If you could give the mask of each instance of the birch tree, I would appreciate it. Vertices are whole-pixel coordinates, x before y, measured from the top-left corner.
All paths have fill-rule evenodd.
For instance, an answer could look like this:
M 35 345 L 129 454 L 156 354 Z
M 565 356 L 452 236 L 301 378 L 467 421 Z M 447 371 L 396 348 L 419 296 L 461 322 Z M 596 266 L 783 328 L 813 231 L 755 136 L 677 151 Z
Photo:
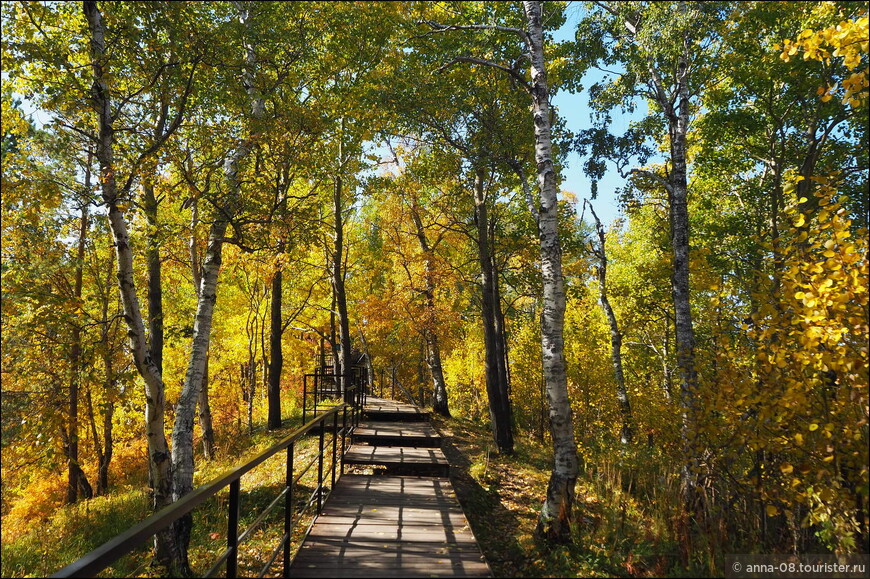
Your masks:
M 529 209 L 537 220 L 543 281 L 543 311 L 541 317 L 543 369 L 549 410 L 550 427 L 554 450 L 554 464 L 537 529 L 538 534 L 554 542 L 570 542 L 570 524 L 575 498 L 575 486 L 579 468 L 571 408 L 568 395 L 563 336 L 566 301 L 561 259 L 562 253 L 558 229 L 558 210 L 557 199 L 558 177 L 553 160 L 550 96 L 544 51 L 545 44 L 541 1 L 523 1 L 525 28 L 481 24 L 465 25 L 446 25 L 429 21 L 428 25 L 437 31 L 461 30 L 496 31 L 520 38 L 523 49 L 522 56 L 511 65 L 471 56 L 459 56 L 453 61 L 489 66 L 507 74 L 530 95 L 535 138 L 534 147 L 537 170 L 538 196 L 536 205 Z M 530 63 L 528 71 L 531 82 L 518 70 L 524 60 Z
M 118 186 L 115 156 L 115 134 L 114 123 L 117 112 L 113 110 L 113 95 L 106 79 L 109 69 L 107 50 L 106 26 L 102 14 L 95 1 L 85 1 L 83 7 L 90 36 L 90 47 L 93 81 L 91 96 L 99 127 L 96 148 L 96 157 L 100 166 L 101 194 L 108 211 L 108 219 L 114 238 L 117 260 L 117 276 L 134 364 L 145 383 L 146 405 L 146 433 L 149 455 L 149 475 L 153 490 L 153 502 L 155 510 L 171 503 L 173 499 L 170 454 L 165 435 L 165 390 L 160 370 L 152 356 L 148 342 L 135 283 L 133 257 L 127 225 L 121 206 L 122 196 L 128 194 L 132 179 L 122 186 Z M 155 536 L 155 559 L 171 571 L 185 572 L 178 564 L 182 550 L 170 530 L 164 530 Z
M 221 210 L 210 227 L 202 268 L 189 362 L 181 393 L 175 409 L 175 420 L 172 432 L 172 499 L 177 500 L 193 490 L 194 459 L 193 454 L 193 428 L 196 406 L 205 372 L 214 308 L 217 297 L 217 284 L 222 258 L 222 252 L 226 230 L 237 210 L 242 191 L 240 165 L 253 149 L 260 128 L 255 123 L 265 115 L 264 99 L 256 81 L 258 58 L 254 47 L 255 41 L 251 23 L 251 4 L 237 1 L 234 5 L 243 31 L 242 44 L 244 55 L 240 81 L 250 101 L 250 115 L 254 120 L 254 126 L 226 157 L 223 163 L 223 172 L 227 187 L 227 197 L 221 201 Z M 182 548 L 179 563 L 184 573 L 189 574 L 186 546 L 190 538 L 192 517 L 188 515 L 176 521 L 174 528 Z
M 702 73 L 715 56 L 717 49 L 715 32 L 721 20 L 722 5 L 714 2 L 694 3 L 683 2 L 663 3 L 633 2 L 616 3 L 596 2 L 597 10 L 580 24 L 577 35 L 578 53 L 592 53 L 599 64 L 622 64 L 627 72 L 607 87 L 595 87 L 600 102 L 595 106 L 602 111 L 618 104 L 624 108 L 637 97 L 647 98 L 651 104 L 652 116 L 643 124 L 648 128 L 656 124 L 663 125 L 668 155 L 667 163 L 663 170 L 641 167 L 630 169 L 625 175 L 665 189 L 667 193 L 671 252 L 671 290 L 674 315 L 676 358 L 680 385 L 681 433 L 685 461 L 682 472 L 683 495 L 688 512 L 700 514 L 699 498 L 700 452 L 697 436 L 700 414 L 695 334 L 690 301 L 688 139 L 693 105 L 711 79 Z M 615 141 L 609 138 L 592 147 L 592 155 L 614 156 L 604 149 Z M 601 43 L 602 36 L 609 42 Z
M 598 248 L 590 242 L 590 250 L 598 262 L 596 276 L 599 280 L 600 302 L 607 318 L 611 337 L 611 355 L 617 389 L 616 394 L 622 418 L 622 424 L 620 432 L 622 444 L 630 444 L 633 439 L 633 431 L 631 406 L 625 384 L 622 360 L 622 351 L 623 335 L 619 327 L 615 313 L 608 297 L 607 282 L 607 269 L 608 261 L 605 246 L 605 233 L 602 225 L 591 204 L 586 199 L 585 203 L 593 217 L 598 238 Z

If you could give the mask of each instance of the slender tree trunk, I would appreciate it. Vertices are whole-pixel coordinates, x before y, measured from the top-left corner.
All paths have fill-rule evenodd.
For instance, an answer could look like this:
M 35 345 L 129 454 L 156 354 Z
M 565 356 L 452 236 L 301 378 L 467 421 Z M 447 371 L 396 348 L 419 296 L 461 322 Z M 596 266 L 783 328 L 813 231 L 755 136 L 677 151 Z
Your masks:
M 272 281 L 271 296 L 270 329 L 270 356 L 268 378 L 268 429 L 277 429 L 281 428 L 281 416 L 280 381 L 283 364 L 282 341 L 283 328 L 282 323 L 282 272 L 279 268 L 275 273 Z
M 212 460 L 215 456 L 215 441 L 212 417 L 209 399 L 209 358 L 207 354 L 202 383 L 197 403 L 198 413 L 198 418 L 202 435 L 202 441 L 203 455 L 206 460 Z
M 503 373 L 499 371 L 498 341 L 495 316 L 495 294 L 492 263 L 489 242 L 489 231 L 488 210 L 484 190 L 484 170 L 480 167 L 476 173 L 474 187 L 475 211 L 475 220 L 477 228 L 477 242 L 479 263 L 482 275 L 482 318 L 484 334 L 486 382 L 490 414 L 494 438 L 498 451 L 503 454 L 511 454 L 513 450 L 513 435 L 506 389 L 506 384 L 502 381 Z
M 96 423 L 96 416 L 93 407 L 93 399 L 90 387 L 86 387 L 85 396 L 87 415 L 93 441 L 94 450 L 98 463 L 98 474 L 96 495 L 100 496 L 105 493 L 105 489 L 101 484 L 100 475 L 104 462 L 103 447 Z
M 602 225 L 590 203 L 586 202 L 594 219 L 599 240 L 599 247 L 597 251 L 593 250 L 599 259 L 598 275 L 601 303 L 609 323 L 612 351 L 612 361 L 617 390 L 617 399 L 622 417 L 621 440 L 622 444 L 630 444 L 633 440 L 633 423 L 631 407 L 626 388 L 622 364 L 621 348 L 622 344 L 622 334 L 619 329 L 616 317 L 608 297 L 606 281 L 608 263 L 605 246 L 605 234 Z
M 419 243 L 425 257 L 425 265 L 426 287 L 425 291 L 427 314 L 425 337 L 427 344 L 427 362 L 433 382 L 433 411 L 445 417 L 450 417 L 446 385 L 444 377 L 436 322 L 435 293 L 436 288 L 434 275 L 433 250 L 430 246 L 419 213 L 419 208 L 415 203 L 410 210 L 414 222 Z
M 554 542 L 570 542 L 570 522 L 575 501 L 575 486 L 579 468 L 576 444 L 574 437 L 572 413 L 568 396 L 563 333 L 566 302 L 561 260 L 561 248 L 558 229 L 557 194 L 557 177 L 552 159 L 549 95 L 543 48 L 543 27 L 541 19 L 541 3 L 537 1 L 523 1 L 528 27 L 528 39 L 531 56 L 532 98 L 536 145 L 535 149 L 540 197 L 538 228 L 541 248 L 541 265 L 543 277 L 543 310 L 541 318 L 543 368 L 549 406 L 550 426 L 554 449 L 554 466 L 537 527 L 538 534 Z
M 99 132 L 96 153 L 100 166 L 103 199 L 108 209 L 108 218 L 115 242 L 117 262 L 117 276 L 134 363 L 145 384 L 146 412 L 146 433 L 148 449 L 150 479 L 153 484 L 153 506 L 156 510 L 172 502 L 172 480 L 170 456 L 164 430 L 164 386 L 161 374 L 151 357 L 135 283 L 133 260 L 125 218 L 118 206 L 118 192 L 114 159 L 114 134 L 111 98 L 105 77 L 107 70 L 105 25 L 95 0 L 86 0 L 82 5 L 89 28 L 92 66 L 94 80 L 91 93 L 94 109 L 98 116 Z M 158 564 L 167 568 L 170 574 L 181 571 L 178 566 L 180 549 L 171 531 L 162 531 L 155 536 L 155 558 Z
M 79 444 L 78 423 L 79 419 L 78 406 L 82 371 L 82 330 L 77 320 L 72 327 L 70 358 L 70 376 L 68 422 L 68 441 L 67 450 L 68 470 L 67 503 L 72 504 L 78 500 L 78 490 L 84 477 L 79 464 Z M 74 299 L 78 308 L 82 300 L 83 271 L 89 219 L 87 199 L 83 197 L 82 204 L 74 284 Z M 86 170 L 86 190 L 90 190 L 90 166 Z
M 151 355 L 153 361 L 162 374 L 162 361 L 164 337 L 163 322 L 162 279 L 162 264 L 160 256 L 160 243 L 157 232 L 158 226 L 158 201 L 154 194 L 153 173 L 149 172 L 142 176 L 143 204 L 143 210 L 148 225 L 146 229 L 147 233 L 146 257 L 148 276 L 148 316 L 149 340 Z
M 211 460 L 215 455 L 215 441 L 212 417 L 209 400 L 209 361 L 207 353 L 201 388 L 197 403 L 199 424 L 202 434 L 203 455 L 206 460 Z M 191 231 L 189 246 L 192 278 L 196 294 L 198 297 L 201 284 L 201 267 L 196 236 L 196 227 L 198 223 L 198 204 L 195 198 L 192 204 Z
M 214 308 L 216 297 L 217 280 L 221 262 L 223 239 L 227 226 L 226 218 L 220 217 L 211 225 L 208 244 L 203 266 L 202 279 L 193 331 L 192 348 L 183 387 L 175 408 L 175 422 L 173 427 L 172 438 L 173 500 L 177 500 L 193 489 L 193 425 L 196 403 L 199 397 L 204 376 Z M 176 529 L 179 540 L 184 547 L 181 562 L 186 575 L 189 574 L 189 564 L 186 554 L 192 520 L 185 516 L 177 522 Z
M 344 235 L 342 207 L 343 187 L 343 178 L 341 174 L 344 165 L 343 158 L 343 133 L 344 123 L 342 119 L 338 156 L 338 166 L 333 189 L 333 204 L 335 222 L 334 235 L 334 243 L 332 259 L 332 281 L 338 316 L 338 326 L 340 347 L 339 358 L 336 371 L 340 374 L 339 382 L 340 390 L 344 396 L 350 396 L 348 389 L 350 385 L 351 359 L 351 347 L 349 323 L 345 285 L 344 252 Z
M 508 422 L 513 426 L 513 418 L 510 394 L 511 394 L 511 385 L 508 361 L 508 351 L 505 320 L 501 300 L 499 280 L 499 271 L 495 263 L 495 257 L 491 256 L 493 292 L 493 316 L 496 345 L 496 361 L 503 406 L 506 410 Z
M 673 270 L 672 287 L 675 315 L 676 358 L 680 376 L 680 398 L 683 415 L 682 441 L 687 461 L 683 468 L 684 499 L 690 512 L 697 512 L 697 483 L 698 451 L 692 442 L 692 438 L 697 430 L 698 411 L 697 404 L 697 372 L 695 366 L 695 342 L 690 304 L 689 277 L 689 222 L 687 198 L 688 194 L 686 153 L 687 149 L 686 139 L 689 121 L 688 64 L 686 56 L 681 54 L 678 61 L 679 97 L 676 108 L 670 116 L 670 132 L 672 165 L 671 182 L 672 187 L 670 208 Z
M 103 344 L 102 357 L 105 375 L 104 390 L 103 429 L 103 450 L 96 452 L 98 459 L 98 473 L 96 494 L 102 496 L 108 494 L 109 480 L 109 468 L 113 455 L 113 425 L 114 401 L 116 382 L 112 351 L 110 347 L 110 333 L 111 325 L 108 314 L 109 304 L 111 295 L 110 291 L 114 266 L 114 256 L 110 256 L 106 274 L 105 291 L 102 296 L 101 313 L 101 343 Z M 95 447 L 99 444 L 95 433 Z
M 201 282 L 193 331 L 192 346 L 184 383 L 175 410 L 175 421 L 172 433 L 172 450 L 173 500 L 177 500 L 193 490 L 194 459 L 193 452 L 193 424 L 196 406 L 200 393 L 204 377 L 215 303 L 218 276 L 222 259 L 223 239 L 230 219 L 236 214 L 238 200 L 241 196 L 241 180 L 239 176 L 239 164 L 252 152 L 255 135 L 251 134 L 224 161 L 224 177 L 227 183 L 229 193 L 218 216 L 211 225 L 202 269 Z M 243 42 L 245 50 L 245 66 L 242 72 L 244 85 L 251 99 L 252 115 L 255 119 L 261 119 L 266 111 L 262 96 L 258 94 L 254 77 L 257 60 L 252 38 L 246 36 Z M 173 527 L 181 547 L 179 560 L 182 574 L 188 575 L 190 571 L 187 552 L 192 526 L 192 517 L 188 515 L 178 520 Z M 239 6 L 241 24 L 249 31 L 249 8 L 240 2 Z

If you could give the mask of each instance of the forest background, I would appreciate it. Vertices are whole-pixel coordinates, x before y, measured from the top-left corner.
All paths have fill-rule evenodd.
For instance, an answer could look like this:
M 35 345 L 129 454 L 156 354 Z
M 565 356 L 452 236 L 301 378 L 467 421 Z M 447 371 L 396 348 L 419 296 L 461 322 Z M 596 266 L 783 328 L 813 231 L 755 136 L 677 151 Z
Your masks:
M 395 376 L 412 397 L 442 413 L 491 427 L 493 451 L 509 458 L 517 441 L 537 440 L 543 453 L 576 449 L 574 478 L 595 477 L 612 465 L 655 501 L 687 568 L 716 536 L 732 551 L 868 552 L 868 76 L 868 22 L 865 2 L 528 2 L 275 2 L 3 2 L 2 7 L 2 506 L 4 547 L 26 538 L 33 520 L 50 521 L 68 504 L 139 493 L 159 508 L 191 490 L 196 471 L 229 450 L 233 438 L 298 414 L 303 375 L 312 370 L 324 348 L 341 367 L 354 349 L 369 354 L 375 378 Z M 537 79 L 525 35 L 529 7 L 540 7 L 548 91 L 588 101 L 588 111 L 551 109 L 554 177 L 582 166 L 589 190 L 560 190 L 557 213 L 564 296 L 565 402 L 549 397 L 540 317 L 549 310 L 538 225 L 546 208 L 538 202 Z M 569 442 L 553 436 L 554 408 L 569 409 Z M 613 220 L 613 201 L 596 198 L 605 174 L 615 186 L 621 217 Z M 551 529 L 557 543 L 578 538 L 576 526 Z

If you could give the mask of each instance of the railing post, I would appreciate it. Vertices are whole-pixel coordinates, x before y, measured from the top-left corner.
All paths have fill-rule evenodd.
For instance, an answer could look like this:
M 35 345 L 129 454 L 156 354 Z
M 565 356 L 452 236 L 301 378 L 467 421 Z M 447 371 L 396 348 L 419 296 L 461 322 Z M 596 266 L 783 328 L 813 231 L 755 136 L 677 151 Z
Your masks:
M 338 414 L 336 411 L 333 415 L 333 425 L 332 448 L 332 463 L 331 489 L 334 489 L 336 480 L 336 465 L 338 428 Z
M 283 577 L 288 578 L 290 575 L 290 546 L 292 535 L 293 507 L 293 482 L 294 444 L 288 445 L 287 450 L 286 479 L 287 493 L 285 496 L 285 513 L 284 528 L 286 537 L 283 552 Z
M 348 425 L 347 420 L 347 406 L 343 407 L 342 430 L 342 449 L 340 457 L 340 464 L 341 474 L 343 475 L 344 462 L 344 458 L 346 453 L 346 438 Z
M 240 479 L 235 479 L 230 483 L 229 492 L 229 510 L 228 517 L 227 546 L 230 551 L 226 565 L 226 577 L 229 579 L 235 578 L 237 574 L 238 536 L 239 503 L 240 489 Z
M 322 386 L 322 374 L 318 375 L 319 373 L 316 369 L 315 374 L 313 392 L 312 391 L 313 401 L 313 410 L 312 417 L 316 417 L 317 413 L 318 399 L 318 391 Z
M 308 374 L 303 375 L 303 399 L 302 420 L 302 424 L 305 424 L 307 401 L 307 384 Z
M 323 486 L 324 438 L 324 424 L 325 420 L 321 420 L 319 426 L 320 426 L 319 443 L 318 474 L 317 506 L 317 515 L 321 514 L 322 508 L 323 490 Z

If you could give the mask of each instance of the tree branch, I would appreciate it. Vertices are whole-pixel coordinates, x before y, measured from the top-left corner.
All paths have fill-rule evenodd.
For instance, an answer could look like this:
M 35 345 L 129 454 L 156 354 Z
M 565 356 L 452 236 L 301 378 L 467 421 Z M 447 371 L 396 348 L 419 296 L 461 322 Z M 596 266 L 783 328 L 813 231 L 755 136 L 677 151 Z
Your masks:
M 522 75 L 513 69 L 488 60 L 472 57 L 459 56 L 435 70 L 436 73 L 441 73 L 447 68 L 459 62 L 464 62 L 482 65 L 498 69 L 511 75 L 527 92 L 531 93 L 531 87 Z
M 417 22 L 420 24 L 426 24 L 435 29 L 430 33 L 458 30 L 494 30 L 516 34 L 528 45 L 530 45 L 530 40 L 526 31 L 516 28 L 502 26 L 477 24 L 467 25 L 446 25 L 427 20 Z
M 673 194 L 673 187 L 670 183 L 660 176 L 648 170 L 640 169 L 635 168 L 631 170 L 630 174 L 636 174 L 648 177 L 654 180 L 663 186 L 668 192 L 668 193 Z

